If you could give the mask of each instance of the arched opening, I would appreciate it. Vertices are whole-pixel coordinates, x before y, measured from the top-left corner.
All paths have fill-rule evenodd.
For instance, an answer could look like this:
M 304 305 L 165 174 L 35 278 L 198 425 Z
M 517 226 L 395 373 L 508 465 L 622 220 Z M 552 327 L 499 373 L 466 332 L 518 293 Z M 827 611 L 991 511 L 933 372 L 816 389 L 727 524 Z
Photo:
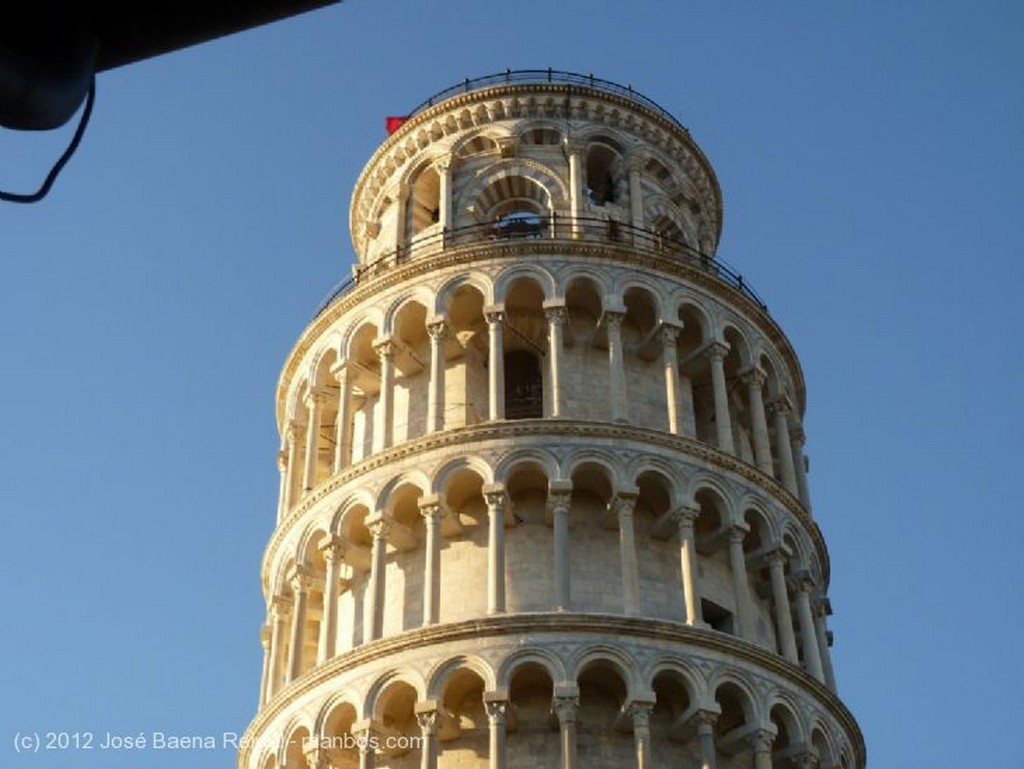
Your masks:
M 550 584 L 553 580 L 553 565 L 551 555 L 553 551 L 552 532 L 546 521 L 547 497 L 549 481 L 543 467 L 532 462 L 516 465 L 510 473 L 505 484 L 515 525 L 506 530 L 506 561 L 510 568 L 528 568 L 530 580 L 509 578 L 506 607 L 508 612 L 543 611 L 549 608 L 550 600 L 543 590 L 536 590 L 535 583 Z
M 541 365 L 537 355 L 526 350 L 513 350 L 504 355 L 505 418 L 511 420 L 543 417 L 543 382 Z
M 483 221 L 492 223 L 492 236 L 497 238 L 534 237 L 545 235 L 548 218 L 553 210 L 551 196 L 547 189 L 536 180 L 523 175 L 509 174 L 496 179 L 480 192 L 474 206 Z
M 394 338 L 397 342 L 394 354 L 395 377 L 393 405 L 395 415 L 393 427 L 393 440 L 397 442 L 418 437 L 426 433 L 427 404 L 430 374 L 430 343 L 426 328 L 427 307 L 416 301 L 411 301 L 404 305 L 393 320 Z
M 419 508 L 419 501 L 424 491 L 412 483 L 402 483 L 390 493 L 388 503 L 388 514 L 395 524 L 403 529 L 402 539 L 414 544 L 397 548 L 388 562 L 386 578 L 386 592 L 383 627 L 385 636 L 418 627 L 423 623 L 423 578 L 425 561 L 425 550 L 419 543 L 425 542 L 424 523 Z
M 650 716 L 652 764 L 658 767 L 685 766 L 684 757 L 694 762 L 696 757 L 689 748 L 693 731 L 692 721 L 696 711 L 690 689 L 682 674 L 669 670 L 658 673 L 651 684 L 655 695 L 655 704 Z
M 446 311 L 451 335 L 457 343 L 454 357 L 447 369 L 445 381 L 447 397 L 446 402 L 445 425 L 450 428 L 484 422 L 488 416 L 488 382 L 486 364 L 488 353 L 488 331 L 483 312 L 484 298 L 479 289 L 469 283 L 457 287 L 447 300 Z
M 750 410 L 747 395 L 741 381 L 741 373 L 748 368 L 749 357 L 745 340 L 738 330 L 730 326 L 725 329 L 723 334 L 724 340 L 729 347 L 729 351 L 723 363 L 727 385 L 730 417 L 735 455 L 744 461 L 753 464 L 754 460 Z
M 659 314 L 657 301 L 650 291 L 643 287 L 633 286 L 624 291 L 623 300 L 626 310 L 621 329 L 626 371 L 629 372 L 629 397 L 627 401 L 628 421 L 632 424 L 653 429 L 665 429 L 667 415 L 665 379 L 660 364 L 663 348 L 658 329 Z
M 354 706 L 348 703 L 341 703 L 333 708 L 325 721 L 323 733 L 323 743 L 330 765 L 339 769 L 356 769 L 359 764 L 359 753 L 357 740 L 350 730 L 356 719 L 356 710 Z
M 749 697 L 743 689 L 734 683 L 727 682 L 720 685 L 716 691 L 715 698 L 721 710 L 715 726 L 715 743 L 717 751 L 723 756 L 732 757 L 733 763 L 726 764 L 732 766 L 747 766 L 751 763 L 738 757 L 745 753 L 749 755 L 753 751 L 748 740 L 752 729 L 756 728 L 753 707 Z
M 509 686 L 510 710 L 506 717 L 506 731 L 515 737 L 507 742 L 507 769 L 538 769 L 538 756 L 557 756 L 560 752 L 557 718 L 552 710 L 554 688 L 550 673 L 537 662 L 528 662 L 518 666 L 512 673 Z
M 727 513 L 723 502 L 716 492 L 705 488 L 696 493 L 695 499 L 701 511 L 695 523 L 695 544 L 700 557 L 700 569 L 703 576 L 700 585 L 700 603 L 703 620 L 715 630 L 734 635 L 738 634 L 737 619 L 735 615 L 735 597 L 732 590 L 731 567 L 728 556 Z
M 439 613 L 441 622 L 450 622 L 485 615 L 487 606 L 487 586 L 483 575 L 487 575 L 488 553 L 488 513 L 482 491 L 484 480 L 474 469 L 462 468 L 453 473 L 444 483 L 443 500 L 448 512 L 450 530 L 461 535 L 446 540 L 441 553 L 441 572 L 450 584 L 463 586 L 460 591 L 441 589 Z
M 373 453 L 375 445 L 382 444 L 383 435 L 375 435 L 382 427 L 376 424 L 377 407 L 380 400 L 380 379 L 381 369 L 379 357 L 373 345 L 380 332 L 374 324 L 363 324 L 350 339 L 347 360 L 354 363 L 349 383 L 352 389 L 352 410 L 353 414 L 352 435 L 352 463 L 358 462 Z
M 406 757 L 414 746 L 418 746 L 421 733 L 415 713 L 417 694 L 412 685 L 402 681 L 394 681 L 385 688 L 378 697 L 374 713 L 375 720 L 383 727 L 384 733 L 388 736 L 387 745 L 377 752 L 376 769 L 406 769 L 411 763 Z
M 406 231 L 411 239 L 423 234 L 425 230 L 438 223 L 440 215 L 440 175 L 434 166 L 427 166 L 416 175 L 411 185 L 406 214 Z
M 288 739 L 285 754 L 285 761 L 283 769 L 310 769 L 306 758 L 304 748 L 309 744 L 309 731 L 304 727 L 299 727 L 292 732 Z
M 483 701 L 484 681 L 476 672 L 465 668 L 454 671 L 445 683 L 442 698 L 442 710 L 438 724 L 439 754 L 438 767 L 442 769 L 449 767 L 473 767 L 487 762 L 489 743 L 489 727 Z
M 672 506 L 671 482 L 659 472 L 647 471 L 638 476 L 636 483 L 639 492 L 635 505 L 633 515 L 639 579 L 640 585 L 641 615 L 676 620 L 685 614 L 681 590 L 664 589 L 666 585 L 681 585 L 679 548 L 675 537 L 669 536 L 667 540 L 662 532 L 655 532 L 656 522 L 664 521 Z
M 606 660 L 600 660 L 586 665 L 577 678 L 579 690 L 578 735 L 577 748 L 580 765 L 597 769 L 619 769 L 633 765 L 635 758 L 634 742 L 629 718 L 621 718 L 627 695 L 627 687 L 617 666 Z
M 588 200 L 592 205 L 602 206 L 608 203 L 617 201 L 616 178 L 619 174 L 620 163 L 618 154 L 610 147 L 604 144 L 592 144 L 588 149 L 586 161 L 586 192 Z
M 608 512 L 614 489 L 609 470 L 596 462 L 584 462 L 574 468 L 571 476 L 572 486 L 569 531 L 571 605 L 574 610 L 610 613 L 621 613 L 623 609 L 622 568 L 616 517 Z
M 343 566 L 343 573 L 347 581 L 347 588 L 339 594 L 337 646 L 339 653 L 356 647 L 363 643 L 366 624 L 365 616 L 369 578 L 369 559 L 372 537 L 365 523 L 370 514 L 368 506 L 360 504 L 352 507 L 346 511 L 340 527 L 340 534 L 346 542 L 347 548 L 346 562 Z

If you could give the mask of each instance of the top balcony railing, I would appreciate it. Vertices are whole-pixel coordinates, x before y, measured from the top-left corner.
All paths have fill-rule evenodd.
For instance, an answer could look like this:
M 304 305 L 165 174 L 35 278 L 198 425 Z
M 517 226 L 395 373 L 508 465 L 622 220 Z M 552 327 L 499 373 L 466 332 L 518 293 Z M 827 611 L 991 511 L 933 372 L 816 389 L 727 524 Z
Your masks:
M 410 111 L 407 117 L 412 117 L 418 113 L 457 95 L 498 85 L 539 84 L 560 84 L 580 86 L 626 98 L 653 111 L 680 129 L 688 134 L 688 129 L 668 111 L 649 98 L 635 91 L 631 85 L 623 85 L 596 77 L 592 74 L 584 74 L 550 69 L 506 70 L 502 72 L 465 80 L 436 93 Z
M 372 263 L 357 266 L 352 277 L 338 284 L 319 305 L 313 317 L 317 317 L 336 301 L 363 281 L 368 280 L 386 270 L 447 249 L 475 244 L 531 240 L 554 240 L 598 242 L 621 245 L 649 254 L 670 258 L 711 275 L 744 294 L 767 313 L 767 306 L 746 279 L 726 263 L 666 234 L 609 219 L 552 214 L 547 216 L 534 215 L 511 217 L 492 223 L 475 224 L 447 230 L 434 230 L 378 257 Z

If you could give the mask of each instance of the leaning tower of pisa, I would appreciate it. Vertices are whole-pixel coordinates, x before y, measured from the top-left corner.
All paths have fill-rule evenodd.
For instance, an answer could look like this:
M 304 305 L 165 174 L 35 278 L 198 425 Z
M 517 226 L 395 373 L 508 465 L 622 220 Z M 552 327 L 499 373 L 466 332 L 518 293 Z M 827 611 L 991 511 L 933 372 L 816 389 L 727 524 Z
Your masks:
M 792 346 L 749 284 L 715 256 L 722 220 L 721 194 L 712 167 L 681 123 L 635 90 L 592 77 L 545 70 L 514 72 L 463 82 L 418 106 L 373 155 L 354 187 L 349 220 L 358 265 L 305 329 L 284 365 L 277 392 L 281 482 L 277 519 L 261 567 L 267 614 L 259 707 L 239 752 L 238 769 L 690 769 L 863 769 L 866 751 L 857 723 L 838 697 L 830 659 L 828 550 L 812 515 L 805 472 L 802 373 Z

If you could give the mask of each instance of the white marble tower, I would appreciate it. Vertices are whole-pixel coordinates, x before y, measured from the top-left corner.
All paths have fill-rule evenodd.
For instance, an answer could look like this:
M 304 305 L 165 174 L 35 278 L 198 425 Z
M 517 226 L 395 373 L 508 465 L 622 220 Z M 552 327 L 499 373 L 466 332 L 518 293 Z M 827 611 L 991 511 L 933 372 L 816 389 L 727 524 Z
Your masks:
M 801 421 L 806 396 L 799 363 L 790 343 L 746 282 L 714 257 L 723 219 L 720 189 L 709 162 L 677 119 L 634 90 L 588 76 L 533 70 L 467 81 L 423 103 L 376 151 L 355 185 L 349 222 L 359 266 L 305 329 L 286 362 L 277 390 L 281 482 L 277 521 L 261 566 L 267 614 L 259 708 L 238 758 L 238 769 L 656 769 L 864 769 L 866 752 L 858 725 L 837 696 L 830 658 L 828 550 L 811 513 Z

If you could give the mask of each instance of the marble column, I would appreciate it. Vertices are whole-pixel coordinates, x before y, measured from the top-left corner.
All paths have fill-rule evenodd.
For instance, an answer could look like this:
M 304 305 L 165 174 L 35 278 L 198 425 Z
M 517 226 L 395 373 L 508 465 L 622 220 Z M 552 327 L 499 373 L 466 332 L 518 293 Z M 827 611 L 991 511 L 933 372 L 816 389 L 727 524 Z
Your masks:
M 550 391 L 551 395 L 550 412 L 551 417 L 560 417 L 564 416 L 562 385 L 563 324 L 566 316 L 566 308 L 562 306 L 547 306 L 544 310 L 546 319 L 548 323 L 548 350 Z
M 755 631 L 745 554 L 743 548 L 743 541 L 748 531 L 748 527 L 736 525 L 729 530 L 729 549 L 730 567 L 732 575 L 740 637 L 751 642 L 755 642 Z
M 584 170 L 582 166 L 582 159 L 585 148 L 582 142 L 570 140 L 568 144 L 569 159 L 570 209 L 572 220 L 572 237 L 580 237 L 579 220 L 583 215 L 584 205 L 586 198 L 584 186 Z
M 323 597 L 324 602 L 318 646 L 317 664 L 322 664 L 333 658 L 336 654 L 337 642 L 338 606 L 341 582 L 341 570 L 345 552 L 343 542 L 337 535 L 328 535 L 318 544 L 325 560 L 325 583 Z
M 437 624 L 439 617 L 440 585 L 441 576 L 440 561 L 441 538 L 440 529 L 440 521 L 444 512 L 437 495 L 421 498 L 419 506 L 420 512 L 424 520 L 425 532 L 425 544 L 423 610 L 423 626 Z
M 768 729 L 758 729 L 751 734 L 750 741 L 753 749 L 754 757 L 754 769 L 773 769 L 772 756 L 772 745 L 776 737 L 776 732 Z
M 382 636 L 383 620 L 386 591 L 386 556 L 387 542 L 386 537 L 389 521 L 379 513 L 366 521 L 372 537 L 371 560 L 371 569 L 368 588 L 368 604 L 364 629 L 364 643 L 376 640 Z
M 293 604 L 292 599 L 278 595 L 272 599 L 270 610 L 272 619 L 270 648 L 271 666 L 265 701 L 269 701 L 280 689 L 282 684 L 287 681 L 286 635 Z
M 268 700 L 273 668 L 272 636 L 273 630 L 273 618 L 271 617 L 268 623 L 260 627 L 260 640 L 263 653 L 263 664 L 261 678 L 259 702 L 259 707 Z
M 394 403 L 394 362 L 395 344 L 389 339 L 381 339 L 374 342 L 374 348 L 377 353 L 380 364 L 380 390 L 376 407 L 374 411 L 373 451 L 378 452 L 390 447 L 393 439 Z
M 718 448 L 726 453 L 735 454 L 728 397 L 728 393 L 724 368 L 724 360 L 729 350 L 728 346 L 720 343 L 714 343 L 708 349 L 712 379 Z
M 307 616 L 308 596 L 311 585 L 311 577 L 301 568 L 295 568 L 289 577 L 294 598 L 287 675 L 287 679 L 289 683 L 299 677 L 303 672 L 302 668 L 305 642 L 305 628 Z
M 505 612 L 505 546 L 504 537 L 506 494 L 503 484 L 485 484 L 482 491 L 486 502 L 488 514 L 488 557 L 487 580 L 487 614 L 497 614 Z
M 277 521 L 279 524 L 288 512 L 289 498 L 288 455 L 287 443 L 279 450 L 277 457 L 277 461 L 280 478 L 279 484 L 279 501 L 277 515 Z
M 698 711 L 697 733 L 701 759 L 701 769 L 717 769 L 715 741 L 714 736 L 714 727 L 718 718 L 718 713 L 707 711 Z
M 332 366 L 331 371 L 339 386 L 338 406 L 335 430 L 335 443 L 334 472 L 338 473 L 351 462 L 351 425 L 353 416 L 352 409 L 352 397 L 349 368 L 344 361 Z
M 641 174 L 643 159 L 639 157 L 633 156 L 628 159 L 631 225 L 635 230 L 641 230 L 645 228 L 643 205 L 643 195 L 641 181 Z
M 446 157 L 437 163 L 435 167 L 439 176 L 439 225 L 443 231 L 448 231 L 452 226 L 452 173 L 450 160 Z
M 611 505 L 618 521 L 620 544 L 620 555 L 622 575 L 622 585 L 624 604 L 624 611 L 627 616 L 637 616 L 640 612 L 640 590 L 633 513 L 638 494 L 636 492 L 620 493 L 612 500 Z
M 700 513 L 700 507 L 681 507 L 673 514 L 678 526 L 682 581 L 686 624 L 690 626 L 704 626 L 702 615 L 698 585 L 697 560 L 694 524 Z
M 673 434 L 680 434 L 682 430 L 682 411 L 680 378 L 678 364 L 677 341 L 681 328 L 670 325 L 664 325 L 661 330 L 662 353 L 665 381 L 668 430 Z
M 633 702 L 628 709 L 628 714 L 632 720 L 636 761 L 636 769 L 651 769 L 651 748 L 650 715 L 655 703 L 643 702 Z
M 488 769 L 506 769 L 507 763 L 506 732 L 506 716 L 508 704 L 507 699 L 488 698 L 488 693 L 484 693 L 484 705 L 488 720 L 489 732 L 489 758 Z
M 566 482 L 561 482 L 567 485 L 556 488 L 549 488 L 548 504 L 551 508 L 553 527 L 554 590 L 555 606 L 558 611 L 568 611 L 571 607 L 569 521 L 571 498 L 571 486 Z M 559 482 L 550 482 L 552 486 Z
M 444 429 L 445 410 L 445 380 L 446 366 L 444 354 L 444 346 L 447 333 L 447 327 L 444 319 L 437 319 L 426 325 L 430 340 L 430 368 L 428 390 L 427 415 L 427 424 L 426 428 L 428 432 L 436 432 Z
M 813 588 L 813 583 L 807 574 L 798 575 L 795 598 L 801 633 L 801 644 L 803 649 L 805 668 L 812 676 L 824 684 L 825 678 L 819 647 L 818 639 L 810 604 L 810 594 Z
M 299 470 L 299 451 L 298 446 L 301 435 L 302 426 L 295 422 L 289 422 L 286 428 L 285 440 L 287 444 L 286 491 L 286 499 L 284 507 L 286 514 L 297 499 L 296 492 Z
M 420 769 L 437 769 L 438 759 L 438 736 L 437 732 L 438 724 L 438 712 L 434 703 L 430 703 L 430 707 L 422 709 L 418 704 L 416 711 L 416 718 L 421 731 L 421 754 Z
M 305 491 L 311 490 L 316 482 L 316 475 L 318 460 L 321 406 L 324 400 L 324 394 L 318 390 L 306 394 L 305 402 L 307 409 L 307 426 L 305 463 L 303 481 L 303 487 Z
M 792 618 L 784 569 L 787 557 L 783 550 L 778 549 L 768 554 L 767 559 L 770 575 L 780 653 L 788 660 L 794 664 L 799 665 L 799 659 L 794 634 Z
M 622 344 L 621 328 L 625 315 L 625 311 L 613 311 L 608 310 L 604 312 L 608 342 L 611 419 L 616 422 L 628 422 L 628 413 L 623 342 Z
M 805 434 L 801 425 L 797 423 L 791 430 L 790 434 L 791 442 L 791 452 L 793 460 L 799 497 L 804 506 L 809 512 L 812 508 L 806 472 L 806 457 L 804 452 Z
M 692 381 L 687 375 L 680 375 L 681 423 L 681 431 L 684 436 L 692 439 L 696 439 L 696 419 L 694 407 L 694 401 Z
M 782 483 L 789 492 L 795 496 L 799 496 L 799 489 L 797 483 L 791 445 L 788 416 L 793 407 L 787 396 L 782 396 L 771 403 L 771 408 L 774 415 L 776 436 L 777 451 L 779 460 L 780 474 Z
M 762 391 L 767 378 L 766 372 L 755 367 L 749 370 L 743 374 L 743 380 L 748 389 L 748 403 L 750 408 L 755 459 L 756 464 L 761 471 L 770 476 L 774 476 L 774 469 Z
M 831 605 L 828 597 L 820 597 L 814 606 L 815 630 L 823 668 L 825 676 L 825 683 L 833 692 L 837 691 L 835 675 L 831 660 L 829 637 L 829 632 L 827 628 L 827 617 L 831 612 Z
M 572 697 L 555 697 L 553 701 L 553 710 L 559 720 L 561 749 L 561 769 L 576 769 L 577 733 L 577 717 L 579 705 L 579 699 L 576 695 Z
M 505 314 L 502 310 L 490 309 L 484 312 L 488 326 L 489 351 L 488 364 L 488 386 L 489 420 L 494 421 L 504 419 L 505 396 L 504 389 L 504 371 L 503 328 Z

